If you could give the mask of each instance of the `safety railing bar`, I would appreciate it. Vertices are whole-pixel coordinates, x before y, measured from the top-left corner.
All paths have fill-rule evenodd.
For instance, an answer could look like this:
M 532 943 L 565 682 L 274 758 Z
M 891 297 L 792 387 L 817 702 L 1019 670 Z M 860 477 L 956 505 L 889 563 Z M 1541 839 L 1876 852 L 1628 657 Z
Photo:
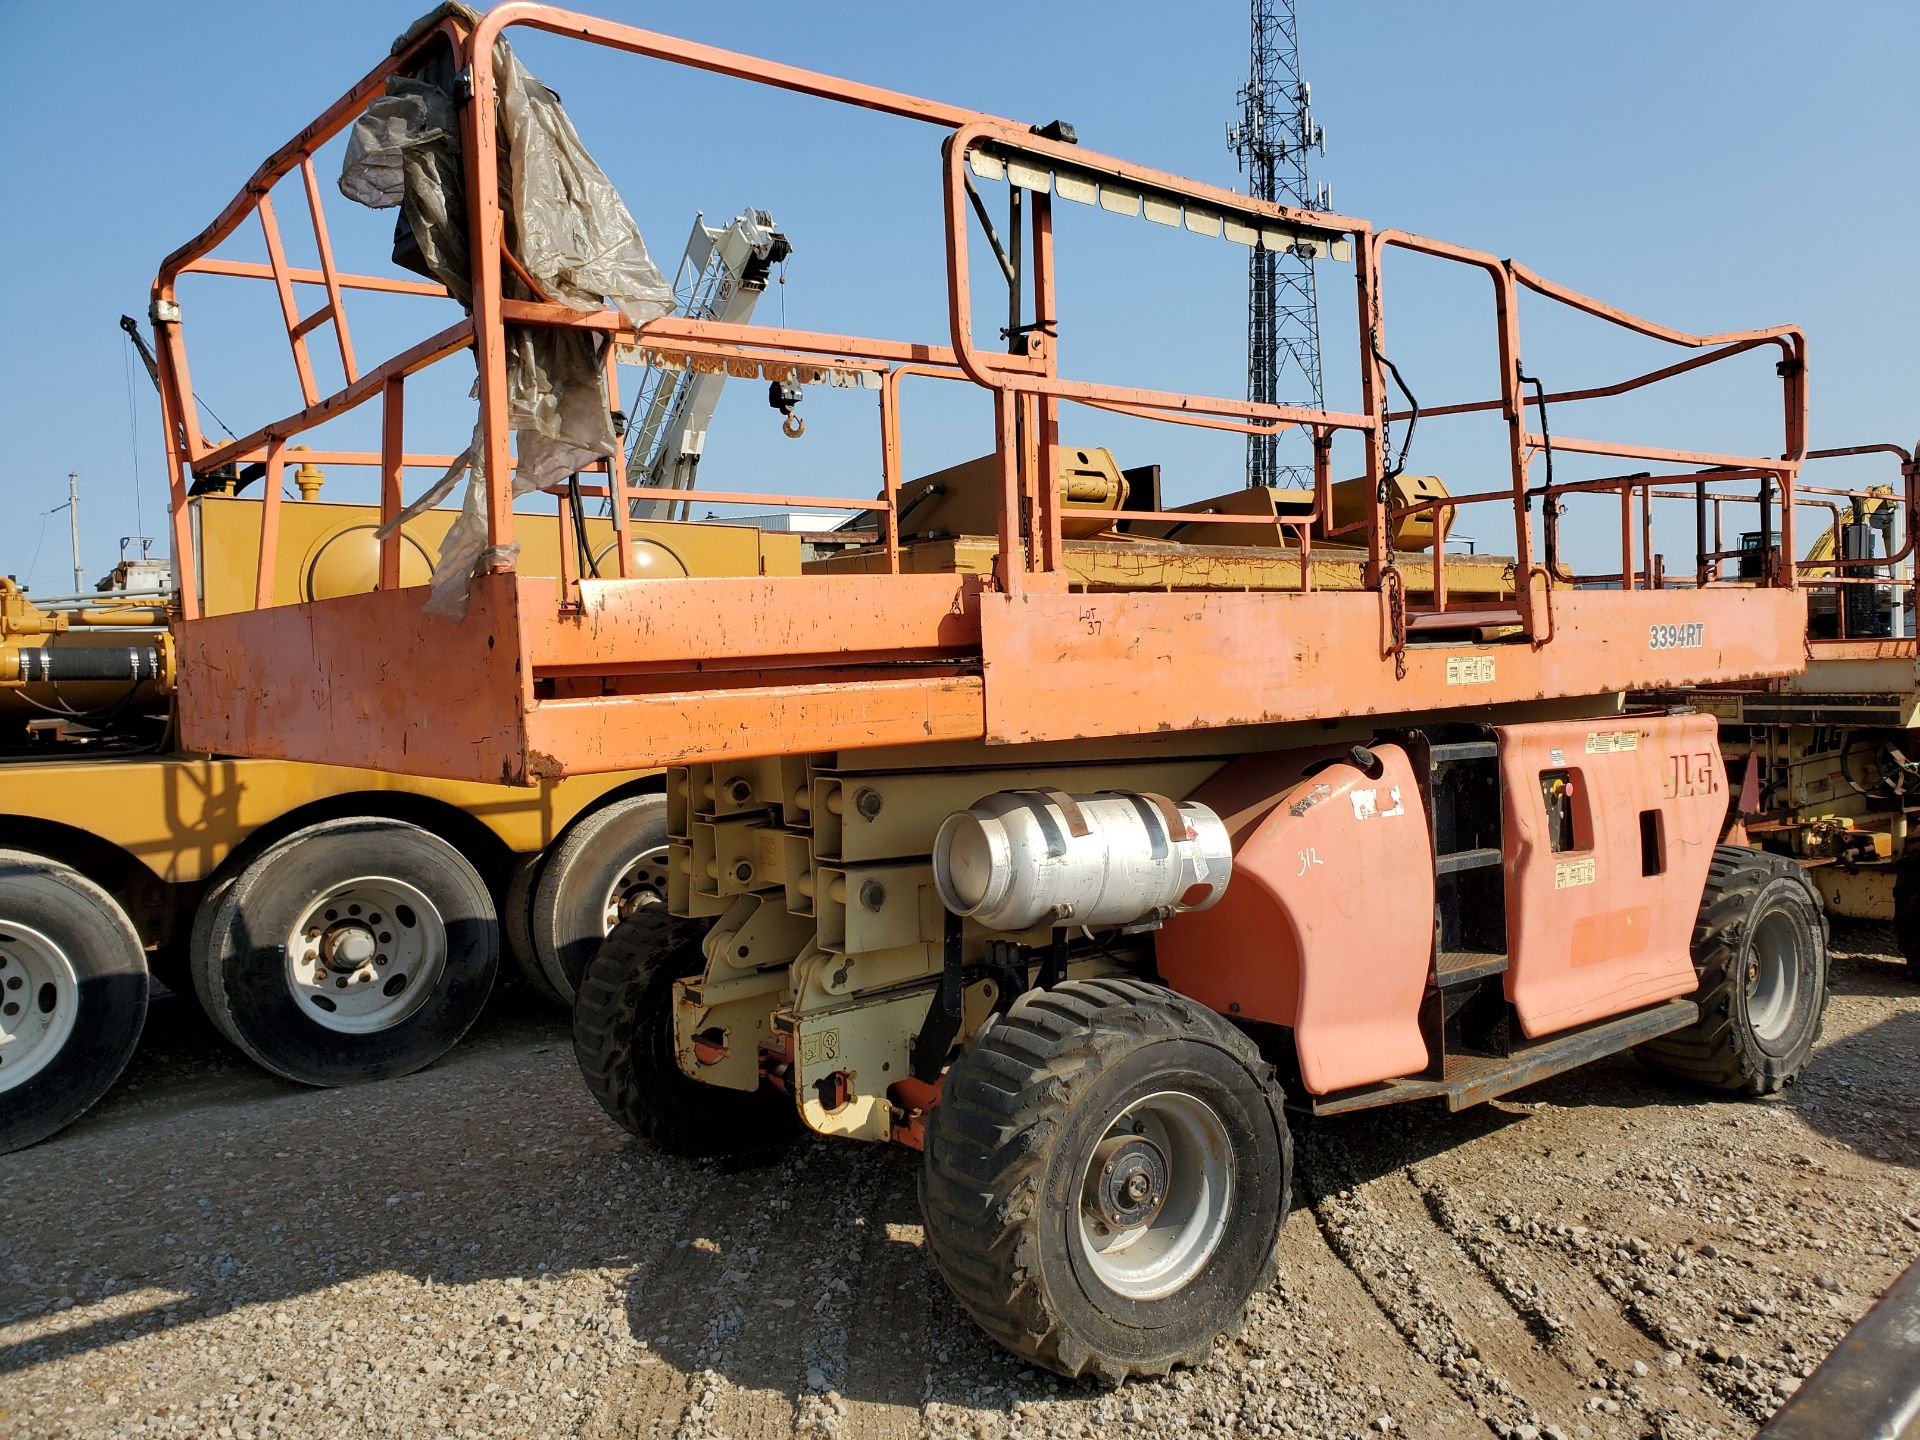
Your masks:
M 261 194 L 256 208 L 283 317 L 287 330 L 303 399 L 309 407 L 318 402 L 318 391 L 305 342 L 305 334 L 291 286 L 286 274 L 287 267 L 273 207 L 269 195 Z
M 420 34 L 409 46 L 390 54 L 288 142 L 267 158 L 208 227 L 162 260 L 155 282 L 156 295 L 170 299 L 173 281 L 188 265 L 202 258 L 237 230 L 261 198 L 300 161 L 313 153 L 356 120 L 369 101 L 382 92 L 389 77 L 407 65 L 434 36 L 444 34 L 458 48 L 462 27 L 449 17 Z
M 499 4 L 484 15 L 471 41 L 474 50 L 490 49 L 494 40 L 509 26 L 524 26 L 739 79 L 954 129 L 980 116 L 980 112 L 753 56 L 531 2 Z
M 606 466 L 613 524 L 616 536 L 618 574 L 621 579 L 631 578 L 633 559 L 629 536 L 631 517 L 625 458 L 624 435 L 622 431 Z M 608 344 L 603 352 L 603 377 L 610 411 L 618 413 L 621 409 L 616 349 Z
M 472 338 L 472 322 L 464 319 L 401 353 L 337 392 L 304 409 L 261 428 L 244 437 L 190 457 L 191 467 L 195 473 L 211 470 L 257 450 L 273 439 L 288 439 L 352 409 L 374 397 L 388 379 L 407 375 L 467 348 Z
M 300 165 L 316 247 L 328 300 L 327 310 L 332 318 L 345 378 L 350 383 L 358 378 L 342 295 L 334 263 L 321 195 L 311 156 L 305 156 Z
M 450 298 L 447 288 L 434 282 L 405 280 L 339 271 L 334 278 L 340 288 L 383 293 L 405 294 L 436 298 Z M 272 280 L 274 276 L 270 266 L 255 262 L 206 257 L 181 268 L 180 275 L 201 275 Z M 326 275 L 321 271 L 303 267 L 287 267 L 286 278 L 297 284 L 326 285 Z
M 379 451 L 324 450 L 303 447 L 298 449 L 296 457 L 300 462 L 328 466 L 377 468 L 386 461 Z M 456 459 L 455 455 L 409 452 L 402 459 L 401 464 L 408 469 L 444 469 Z M 228 457 L 220 463 L 249 463 L 265 460 L 266 449 L 263 444 L 252 451 Z
M 1187 416 L 1230 416 L 1249 413 L 1279 423 L 1285 428 L 1309 424 L 1371 434 L 1377 427 L 1375 419 L 1369 415 L 1252 402 L 1246 399 L 1186 394 L 1021 373 L 1007 373 L 995 388 L 1090 404 L 1105 401 L 1153 410 L 1156 417 L 1175 423 L 1187 423 Z
M 284 442 L 277 439 L 269 443 L 262 499 L 256 568 L 254 609 L 271 607 L 277 566 L 280 509 L 284 480 Z
M 1185 525 L 1235 524 L 1274 527 L 1297 527 L 1313 524 L 1313 517 L 1309 515 L 1293 516 L 1225 514 L 1194 510 L 1154 511 L 1118 510 L 1109 513 L 1116 522 L 1170 523 Z M 1096 509 L 1067 506 L 1064 512 L 1085 518 L 1101 513 Z M 1157 537 L 1138 537 L 1150 540 Z
M 314 330 L 334 319 L 332 302 L 328 302 L 302 318 L 294 328 L 292 333 L 303 338 Z M 349 373 L 348 379 L 357 378 Z
M 1544 278 L 1517 261 L 1507 260 L 1505 264 L 1517 282 L 1543 296 L 1618 326 L 1652 338 L 1691 348 L 1732 345 L 1738 342 L 1771 343 L 1777 345 L 1791 356 L 1798 353 L 1804 337 L 1798 327 L 1784 326 L 1700 335 L 1661 325 Z
M 1550 392 L 1542 396 L 1526 395 L 1523 402 L 1531 407 L 1615 397 L 1718 362 L 1763 346 L 1769 342 L 1759 339 L 1747 339 L 1614 384 L 1561 392 Z M 1421 419 L 1497 410 L 1503 405 L 1499 398 L 1488 400 L 1422 408 L 1419 413 Z M 1390 411 L 1387 418 L 1391 421 L 1408 419 L 1411 411 Z
M 1680 450 L 1555 435 L 1550 442 L 1555 451 L 1657 461 L 1668 463 L 1732 469 L 1736 468 L 1769 469 L 1776 475 L 1789 474 L 1797 470 L 1799 462 L 1795 460 L 1770 461 L 1767 457 L 1744 456 Z M 1529 432 L 1525 438 L 1530 445 L 1543 444 L 1541 436 Z M 1670 481 L 1673 476 L 1660 477 Z
M 1817 459 L 1840 458 L 1882 453 L 1894 455 L 1901 461 L 1903 466 L 1913 463 L 1913 457 L 1907 449 L 1896 444 L 1882 442 L 1846 447 L 1812 450 L 1807 452 L 1806 458 L 1810 460 Z
M 1224 417 L 1190 416 L 1180 422 L 1198 427 L 1254 435 L 1278 435 L 1297 428 L 1297 422 L 1253 422 L 1237 421 Z M 1090 408 L 1131 417 L 1153 420 L 1164 420 L 1168 417 L 1159 408 L 1120 402 L 1083 400 L 1074 402 Z
M 380 471 L 380 509 L 382 534 L 379 540 L 379 586 L 383 589 L 398 589 L 401 572 L 401 531 L 396 521 L 404 503 L 402 483 L 406 459 L 404 448 L 404 376 L 394 375 L 383 381 L 380 391 L 382 397 Z

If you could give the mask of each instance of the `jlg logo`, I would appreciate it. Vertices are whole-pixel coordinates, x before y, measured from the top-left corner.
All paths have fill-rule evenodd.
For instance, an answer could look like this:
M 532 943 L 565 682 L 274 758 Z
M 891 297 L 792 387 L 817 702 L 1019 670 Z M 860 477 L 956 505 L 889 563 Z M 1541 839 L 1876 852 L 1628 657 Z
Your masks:
M 1666 798 L 1672 799 L 1717 794 L 1721 789 L 1719 769 L 1713 751 L 1671 753 L 1667 758 Z

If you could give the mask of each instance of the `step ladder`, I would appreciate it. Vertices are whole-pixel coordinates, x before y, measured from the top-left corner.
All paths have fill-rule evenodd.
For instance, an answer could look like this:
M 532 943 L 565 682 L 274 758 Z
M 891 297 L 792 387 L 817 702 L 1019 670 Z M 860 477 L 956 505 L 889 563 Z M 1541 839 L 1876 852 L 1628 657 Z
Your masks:
M 1699 1013 L 1692 1000 L 1676 999 L 1635 1012 L 1594 1022 L 1536 1041 L 1525 1040 L 1505 995 L 1505 977 L 1510 961 L 1505 885 L 1503 821 L 1504 801 L 1497 743 L 1489 726 L 1456 725 L 1388 733 L 1378 738 L 1404 746 L 1419 776 L 1433 847 L 1435 871 L 1435 918 L 1433 956 L 1418 1018 L 1431 1062 L 1423 1073 L 1309 1099 L 1313 1114 L 1334 1114 L 1412 1098 L 1442 1097 L 1454 1111 L 1695 1022 Z

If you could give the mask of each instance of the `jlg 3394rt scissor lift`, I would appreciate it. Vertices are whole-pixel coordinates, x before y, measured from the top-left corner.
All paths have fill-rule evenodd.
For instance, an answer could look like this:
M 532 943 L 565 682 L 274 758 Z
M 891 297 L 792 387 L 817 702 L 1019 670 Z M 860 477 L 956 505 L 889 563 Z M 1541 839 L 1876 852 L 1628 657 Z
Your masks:
M 483 17 L 443 12 L 275 155 L 205 234 L 166 260 L 155 286 L 176 494 L 203 468 L 257 457 L 365 402 L 382 401 L 386 507 L 402 503 L 401 391 L 410 373 L 461 351 L 476 355 L 489 548 L 460 624 L 423 613 L 417 589 L 182 621 L 181 668 L 220 667 L 230 688 L 187 687 L 182 731 L 195 748 L 508 780 L 670 765 L 671 904 L 622 924 L 588 969 L 576 1009 L 576 1047 L 590 1088 L 616 1121 L 674 1153 L 763 1151 L 799 1129 L 921 1148 L 928 1247 L 965 1308 L 1002 1344 L 1063 1374 L 1140 1375 L 1199 1358 L 1271 1279 L 1290 1188 L 1289 1107 L 1324 1115 L 1430 1096 L 1457 1108 L 1631 1046 L 1658 1068 L 1734 1090 L 1773 1091 L 1806 1062 L 1825 1002 L 1825 934 L 1816 896 L 1790 861 L 1717 845 L 1729 800 L 1712 717 L 1624 707 L 1623 693 L 1784 674 L 1802 664 L 1806 608 L 1789 572 L 1701 585 L 1578 586 L 1559 578 L 1560 507 L 1586 495 L 1627 502 L 1657 479 L 1716 487 L 1766 476 L 1789 501 L 1804 443 L 1803 339 L 1793 328 L 1692 336 L 1619 312 L 1496 257 L 1345 217 L 1276 206 L 1091 151 L 1063 127 L 1027 125 L 538 5 L 504 4 Z M 530 296 L 502 208 L 500 35 L 535 30 L 892 116 L 930 132 L 945 226 L 946 333 L 908 341 L 623 315 Z M 786 407 L 811 381 L 878 389 L 881 489 L 873 501 L 708 490 L 702 503 L 856 507 L 869 542 L 790 577 L 680 578 L 516 572 L 507 386 L 510 345 L 555 326 L 599 335 L 610 380 L 617 352 L 767 378 Z M 432 64 L 457 77 L 471 304 L 422 343 L 233 443 L 199 436 L 189 398 L 183 277 L 209 271 L 290 281 L 284 261 L 248 266 L 211 255 L 274 191 L 390 81 Z M 1305 247 L 1356 280 L 1360 403 L 1350 414 L 1076 378 L 1054 222 L 1072 204 L 1180 231 L 1193 246 Z M 1497 395 L 1426 414 L 1477 413 L 1505 426 L 1498 474 L 1457 492 L 1399 471 L 1411 399 L 1391 400 L 1383 261 L 1405 251 L 1488 281 Z M 1777 358 L 1784 436 L 1754 456 L 1567 436 L 1579 401 L 1628 393 L 1757 349 Z M 1299 430 L 1312 439 L 1312 484 L 1172 502 L 1154 470 L 1061 441 L 1061 417 L 1093 412 L 1230 431 Z M 1576 393 L 1526 388 L 1519 327 L 1521 294 L 1686 352 L 1663 369 Z M 982 459 L 915 480 L 901 474 L 902 384 L 969 386 L 992 402 Z M 326 259 L 327 310 L 286 314 L 294 345 L 361 287 L 444 295 L 447 287 L 338 270 Z M 1514 534 L 1508 557 L 1448 553 L 1445 531 L 1461 515 Z M 615 456 L 588 478 L 621 524 L 637 498 Z M 1548 457 L 1620 457 L 1632 473 L 1553 481 Z M 1006 294 L 975 294 L 984 231 Z M 975 333 L 989 303 L 1009 342 L 990 349 Z

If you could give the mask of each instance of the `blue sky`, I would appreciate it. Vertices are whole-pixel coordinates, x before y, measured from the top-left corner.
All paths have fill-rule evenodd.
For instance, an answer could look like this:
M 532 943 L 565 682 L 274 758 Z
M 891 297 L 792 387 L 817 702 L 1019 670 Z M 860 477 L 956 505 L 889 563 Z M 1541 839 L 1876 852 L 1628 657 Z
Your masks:
M 1919 219 L 1905 69 L 1920 43 L 1920 7 L 1904 4 L 1343 5 L 1303 0 L 1303 48 L 1329 153 L 1314 164 L 1343 212 L 1496 251 L 1625 308 L 1698 332 L 1797 321 L 1811 334 L 1815 444 L 1911 438 L 1920 427 L 1913 348 L 1920 288 L 1908 241 Z M 48 594 L 69 588 L 62 504 L 70 468 L 83 477 L 83 562 L 89 581 L 111 565 L 120 534 L 165 532 L 157 410 L 144 374 L 129 375 L 119 313 L 142 315 L 156 262 L 210 220 L 261 159 L 374 63 L 417 6 L 344 0 L 322 7 L 245 3 L 49 5 L 0 0 L 0 42 L 15 61 L 1 93 L 0 415 L 9 443 L 0 470 L 0 566 Z M 748 204 L 770 209 L 792 237 L 796 255 L 760 314 L 799 327 L 943 340 L 936 132 L 535 35 L 516 42 L 530 67 L 557 90 L 670 270 L 695 208 L 719 219 Z M 678 8 L 601 0 L 598 13 L 1035 122 L 1067 117 L 1088 146 L 1226 185 L 1237 180 L 1222 134 L 1246 65 L 1241 4 L 974 4 L 959 24 L 945 7 L 762 4 Z M 1234 395 L 1243 387 L 1244 251 L 1062 206 L 1062 366 L 1070 374 Z M 703 473 L 709 486 L 870 495 L 879 464 L 872 398 L 846 392 L 809 396 L 809 436 L 789 443 L 755 387 L 738 386 L 721 406 Z M 1389 268 L 1388 348 L 1425 404 L 1480 398 L 1494 382 L 1485 283 L 1405 260 Z M 241 432 L 293 408 L 293 369 L 264 284 L 205 280 L 185 293 L 197 389 Z M 1565 432 L 1768 452 L 1780 443 L 1771 378 L 1760 364 L 1641 404 L 1554 415 Z M 1174 501 L 1236 485 L 1240 448 L 1231 441 L 1073 412 L 1067 438 L 1113 445 L 1125 465 L 1161 460 Z M 1674 353 L 1606 336 L 1523 309 L 1528 369 L 1562 389 L 1666 362 Z M 984 407 L 951 386 L 907 391 L 907 471 L 920 473 L 988 449 Z M 470 366 L 457 357 L 409 396 L 409 447 L 456 450 L 470 421 Z M 1458 491 L 1498 482 L 1495 436 L 1483 424 L 1423 426 L 1409 468 L 1444 474 Z M 1356 403 L 1351 271 L 1328 266 L 1322 280 L 1330 404 Z M 390 223 L 332 194 L 333 152 L 321 164 L 337 249 L 378 269 Z M 362 365 L 445 321 L 371 306 L 354 317 Z M 277 204 L 299 264 L 297 190 Z M 367 494 L 360 477 L 339 476 L 333 499 Z M 1461 522 L 1496 550 L 1498 523 Z M 370 441 L 350 420 L 328 439 Z M 225 254 L 257 255 L 252 233 Z

